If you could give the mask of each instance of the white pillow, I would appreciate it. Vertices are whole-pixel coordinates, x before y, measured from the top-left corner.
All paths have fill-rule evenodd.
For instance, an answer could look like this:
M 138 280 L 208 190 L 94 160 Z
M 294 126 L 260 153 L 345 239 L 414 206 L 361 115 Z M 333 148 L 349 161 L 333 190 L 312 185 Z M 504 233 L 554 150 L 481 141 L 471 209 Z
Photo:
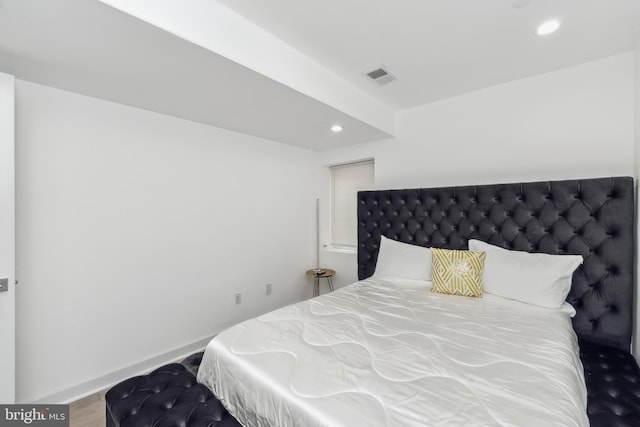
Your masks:
M 469 240 L 469 250 L 476 252 L 485 252 L 486 256 L 483 275 L 483 284 L 485 292 L 511 299 L 550 308 L 557 308 L 562 306 L 570 290 L 573 272 L 584 261 L 581 255 L 554 255 L 507 250 L 478 240 Z
M 400 242 L 381 236 L 380 247 L 374 276 L 379 277 L 390 277 L 430 281 L 432 280 L 432 257 L 430 248 L 418 246 Z

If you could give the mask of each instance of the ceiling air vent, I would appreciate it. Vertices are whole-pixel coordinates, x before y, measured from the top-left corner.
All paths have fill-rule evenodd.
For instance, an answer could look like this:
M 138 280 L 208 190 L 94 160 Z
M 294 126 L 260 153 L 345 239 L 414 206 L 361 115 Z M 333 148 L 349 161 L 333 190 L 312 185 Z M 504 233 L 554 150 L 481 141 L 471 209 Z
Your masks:
M 363 73 L 363 75 L 372 81 L 380 85 L 383 85 L 397 80 L 397 77 L 390 72 L 385 66 L 381 66 L 371 71 Z

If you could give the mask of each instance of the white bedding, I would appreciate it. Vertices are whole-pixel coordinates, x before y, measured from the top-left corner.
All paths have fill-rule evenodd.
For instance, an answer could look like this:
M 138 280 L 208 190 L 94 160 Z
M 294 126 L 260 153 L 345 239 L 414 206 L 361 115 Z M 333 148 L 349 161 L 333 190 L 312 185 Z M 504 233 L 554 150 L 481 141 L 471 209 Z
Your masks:
M 568 314 L 560 310 L 542 308 L 485 294 L 481 299 L 435 294 L 422 286 L 390 279 L 371 279 L 355 283 L 332 293 L 283 308 L 237 325 L 218 335 L 208 346 L 198 373 L 198 381 L 210 387 L 236 419 L 246 427 L 295 427 L 528 426 L 588 426 L 585 385 L 576 337 Z

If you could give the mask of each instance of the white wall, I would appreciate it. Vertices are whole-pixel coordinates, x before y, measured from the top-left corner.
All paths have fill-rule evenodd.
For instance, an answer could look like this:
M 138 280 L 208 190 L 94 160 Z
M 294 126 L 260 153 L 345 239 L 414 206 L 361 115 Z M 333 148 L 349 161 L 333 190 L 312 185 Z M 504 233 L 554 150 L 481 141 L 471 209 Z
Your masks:
M 317 156 L 315 152 L 17 80 L 17 276 L 20 282 L 17 291 L 17 400 L 24 403 L 50 396 L 49 404 L 65 395 L 63 391 L 88 392 L 87 388 L 118 380 L 119 370 L 134 365 L 144 369 L 146 361 L 161 355 L 208 338 L 231 324 L 301 299 L 312 292 L 303 272 L 312 265 L 312 240 L 317 178 Z M 273 296 L 265 296 L 265 283 L 273 282 Z M 234 293 L 242 292 L 243 304 L 234 306 Z
M 631 176 L 634 172 L 633 150 L 634 142 L 633 116 L 634 112 L 634 54 L 631 52 L 556 72 L 516 81 L 480 91 L 403 111 L 398 114 L 397 138 L 322 152 L 321 165 L 328 165 L 364 158 L 375 157 L 375 185 L 376 189 L 423 187 L 580 178 L 622 175 Z M 337 269 L 336 283 L 341 286 L 357 279 L 356 255 L 322 251 L 322 266 Z M 326 191 L 321 197 L 328 200 Z M 325 232 L 324 241 L 329 241 Z

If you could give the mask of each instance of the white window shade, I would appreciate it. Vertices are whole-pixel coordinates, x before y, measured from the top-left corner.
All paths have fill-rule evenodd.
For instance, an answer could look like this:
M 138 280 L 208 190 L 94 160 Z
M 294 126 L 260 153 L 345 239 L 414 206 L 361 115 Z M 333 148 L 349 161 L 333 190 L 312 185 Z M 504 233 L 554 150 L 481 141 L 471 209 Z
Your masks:
M 357 244 L 357 192 L 359 191 L 372 189 L 374 182 L 374 165 L 373 161 L 362 162 L 330 167 L 331 171 L 331 242 L 333 246 L 342 247 L 355 247 Z

